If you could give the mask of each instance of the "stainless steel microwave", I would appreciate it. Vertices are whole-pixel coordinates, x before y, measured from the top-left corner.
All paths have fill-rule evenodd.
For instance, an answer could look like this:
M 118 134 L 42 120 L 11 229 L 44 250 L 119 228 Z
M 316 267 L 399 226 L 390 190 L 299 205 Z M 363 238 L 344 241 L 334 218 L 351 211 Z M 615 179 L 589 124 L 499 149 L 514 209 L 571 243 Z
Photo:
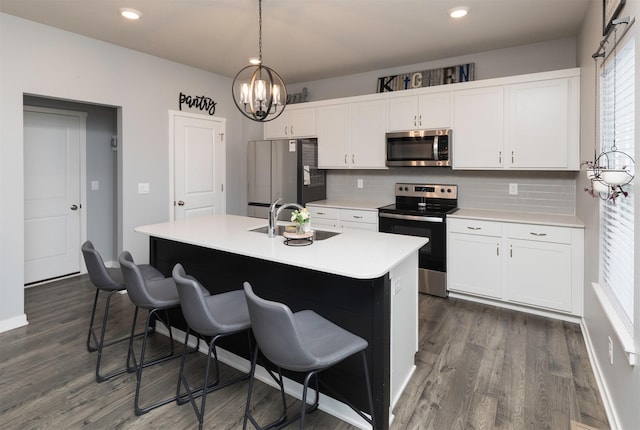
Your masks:
M 402 132 L 386 133 L 386 165 L 391 167 L 400 166 L 450 166 L 451 156 L 451 145 L 452 129 L 430 129 L 428 130 L 417 130 Z

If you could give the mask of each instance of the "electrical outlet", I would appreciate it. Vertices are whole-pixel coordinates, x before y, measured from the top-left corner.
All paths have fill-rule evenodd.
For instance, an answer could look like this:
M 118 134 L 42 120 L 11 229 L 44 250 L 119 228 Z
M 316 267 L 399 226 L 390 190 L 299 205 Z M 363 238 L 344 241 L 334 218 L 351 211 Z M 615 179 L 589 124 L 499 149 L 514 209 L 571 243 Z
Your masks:
M 518 184 L 516 183 L 510 183 L 509 186 L 509 194 L 512 195 L 517 195 L 518 193 Z
M 610 336 L 608 336 L 608 354 L 609 360 L 611 365 L 613 365 L 613 347 L 612 340 Z
M 138 183 L 138 194 L 146 194 L 150 193 L 150 184 L 148 183 Z
M 357 188 L 362 189 L 364 187 L 363 183 L 363 179 L 357 179 Z

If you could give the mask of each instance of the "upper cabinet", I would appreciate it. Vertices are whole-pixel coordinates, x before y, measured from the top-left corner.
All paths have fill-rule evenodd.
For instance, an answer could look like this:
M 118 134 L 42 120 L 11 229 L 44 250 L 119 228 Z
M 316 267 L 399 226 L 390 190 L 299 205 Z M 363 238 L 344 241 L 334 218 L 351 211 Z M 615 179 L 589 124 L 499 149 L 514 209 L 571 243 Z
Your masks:
M 324 106 L 318 107 L 318 159 L 319 167 L 324 169 L 371 168 L 386 168 L 385 163 L 386 99 L 373 100 Z
M 393 97 L 388 100 L 388 131 L 405 131 L 417 129 L 448 128 L 451 122 L 450 117 L 450 92 L 435 93 L 409 96 Z
M 535 81 L 453 91 L 453 168 L 494 170 L 499 169 L 526 170 L 579 170 L 579 76 L 540 79 L 541 73 Z
M 504 151 L 504 91 L 501 86 L 456 91 L 452 94 L 454 107 L 452 147 L 453 151 L 453 167 L 461 169 L 466 168 L 477 168 L 494 169 L 503 167 Z
M 316 137 L 317 133 L 316 124 L 316 108 L 297 108 L 289 105 L 282 114 L 277 118 L 264 124 L 264 139 L 271 139 L 311 137 Z

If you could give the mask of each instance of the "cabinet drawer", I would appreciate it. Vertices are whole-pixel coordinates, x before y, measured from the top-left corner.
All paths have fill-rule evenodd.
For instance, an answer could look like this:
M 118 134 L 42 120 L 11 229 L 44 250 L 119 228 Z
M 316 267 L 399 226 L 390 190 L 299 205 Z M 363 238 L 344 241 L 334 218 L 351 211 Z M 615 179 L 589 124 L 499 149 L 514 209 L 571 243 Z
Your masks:
M 550 226 L 530 224 L 507 224 L 507 234 L 508 238 L 535 241 L 571 244 L 571 229 L 564 227 Z
M 501 223 L 489 221 L 475 220 L 469 219 L 447 218 L 447 227 L 448 231 L 453 232 L 467 234 L 472 234 L 488 236 L 502 236 L 502 227 Z
M 367 223 L 374 224 L 372 223 L 378 224 L 378 215 L 377 211 L 368 211 L 356 210 L 342 209 L 341 212 L 341 220 L 343 221 L 350 222 L 348 221 L 355 222 Z
M 311 221 L 317 218 L 320 219 L 328 219 L 337 220 L 339 217 L 339 209 L 327 207 L 319 207 L 307 205 L 307 209 L 311 217 Z

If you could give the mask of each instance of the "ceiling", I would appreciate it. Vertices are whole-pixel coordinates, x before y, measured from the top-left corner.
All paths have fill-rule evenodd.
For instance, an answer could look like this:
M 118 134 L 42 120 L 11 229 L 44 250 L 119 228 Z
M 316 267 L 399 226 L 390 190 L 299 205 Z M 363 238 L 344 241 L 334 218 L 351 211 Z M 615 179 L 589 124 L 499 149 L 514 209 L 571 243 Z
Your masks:
M 420 63 L 485 51 L 576 36 L 590 0 L 263 0 L 263 62 L 280 73 L 287 83 L 296 83 Z M 258 0 L 0 0 L 0 11 L 6 13 L 230 77 L 248 64 L 249 57 L 258 57 Z M 127 21 L 117 12 L 121 6 L 139 10 L 143 15 L 139 21 Z M 457 21 L 449 17 L 447 11 L 460 4 L 471 8 L 468 16 Z

